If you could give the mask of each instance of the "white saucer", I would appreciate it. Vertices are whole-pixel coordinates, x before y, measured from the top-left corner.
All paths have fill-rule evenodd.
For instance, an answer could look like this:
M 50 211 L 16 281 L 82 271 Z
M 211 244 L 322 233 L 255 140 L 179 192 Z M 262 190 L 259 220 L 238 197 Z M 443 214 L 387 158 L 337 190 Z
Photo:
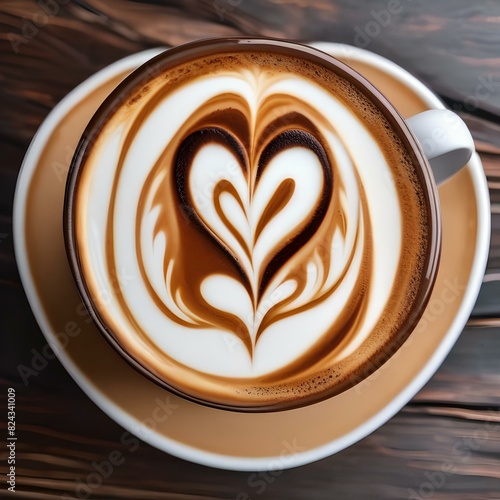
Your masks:
M 62 207 L 67 169 L 75 146 L 88 120 L 105 97 L 127 73 L 160 51 L 151 50 L 131 56 L 104 69 L 80 85 L 55 107 L 38 131 L 26 155 L 17 185 L 14 210 L 15 247 L 20 274 L 31 306 L 45 336 L 70 374 L 91 399 L 106 413 L 125 428 L 153 446 L 184 459 L 215 467 L 238 470 L 260 470 L 288 468 L 308 463 L 335 453 L 361 439 L 383 424 L 406 404 L 436 371 L 462 331 L 478 294 L 488 255 L 490 223 L 488 190 L 479 157 L 474 155 L 467 167 L 439 188 L 443 223 L 443 253 L 435 289 L 423 318 L 410 338 L 391 360 L 357 386 L 329 400 L 301 409 L 269 414 L 242 414 L 207 408 L 169 394 L 137 373 L 109 346 L 86 316 L 67 264 L 62 235 Z M 336 44 L 317 44 L 320 48 L 347 62 L 375 84 L 405 117 L 432 107 L 443 107 L 435 95 L 408 73 L 389 61 L 364 50 Z

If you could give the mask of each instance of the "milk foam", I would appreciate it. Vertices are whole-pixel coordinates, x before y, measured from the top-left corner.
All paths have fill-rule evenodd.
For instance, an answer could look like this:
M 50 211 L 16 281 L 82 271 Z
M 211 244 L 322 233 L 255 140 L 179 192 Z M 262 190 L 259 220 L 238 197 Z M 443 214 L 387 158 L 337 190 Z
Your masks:
M 360 273 L 361 259 L 353 246 L 358 224 L 360 201 L 356 178 L 365 191 L 372 229 L 374 263 L 366 319 L 356 336 L 338 355 L 338 360 L 351 353 L 365 340 L 382 313 L 390 295 L 398 266 L 401 244 L 401 209 L 397 192 L 393 184 L 386 181 L 391 174 L 384 153 L 368 128 L 345 104 L 324 89 L 300 76 L 285 74 L 270 86 L 262 84 L 262 76 L 246 71 L 237 76 L 205 76 L 166 97 L 142 124 L 130 147 L 122 167 L 115 203 L 113 232 L 115 237 L 114 252 L 117 269 L 135 277 L 131 285 L 122 287 L 123 297 L 135 319 L 148 334 L 156 347 L 187 366 L 213 374 L 235 377 L 250 377 L 266 374 L 289 364 L 317 342 L 325 332 L 325 326 L 342 311 Z M 135 223 L 142 187 L 174 135 L 196 110 L 202 109 L 207 100 L 225 93 L 235 94 L 245 100 L 252 112 L 252 123 L 256 120 L 260 101 L 274 94 L 285 94 L 300 102 L 307 95 L 307 104 L 330 124 L 337 134 L 320 129 L 335 160 L 337 182 L 345 183 L 345 204 L 346 236 L 335 239 L 330 268 L 320 271 L 329 275 L 328 283 L 335 283 L 348 265 L 348 270 L 338 290 L 319 306 L 291 316 L 285 321 L 276 323 L 262 334 L 262 344 L 251 355 L 237 336 L 228 350 L 224 340 L 228 332 L 210 328 L 200 331 L 179 324 L 165 316 L 153 301 L 142 279 L 136 249 L 138 243 L 145 250 L 144 259 L 149 277 L 165 305 L 187 322 L 194 322 L 166 291 L 162 270 L 165 246 L 175 245 L 174 236 L 162 233 L 154 237 L 155 214 L 152 210 L 137 243 Z M 311 151 L 300 147 L 288 149 L 278 155 L 263 174 L 253 200 L 248 199 L 249 189 L 241 169 L 227 169 L 238 161 L 223 146 L 207 145 L 196 156 L 190 178 L 190 186 L 195 202 L 194 207 L 212 230 L 232 251 L 252 279 L 253 288 L 261 265 L 271 250 L 305 218 L 311 217 L 312 208 L 320 193 L 322 180 L 318 158 Z M 94 165 L 94 179 L 101 179 L 93 185 L 88 198 L 89 221 L 92 226 L 87 244 L 92 249 L 91 264 L 103 289 L 112 289 L 106 267 L 106 218 L 101 216 L 110 204 L 110 183 L 101 181 L 117 174 L 120 150 L 117 146 L 125 140 L 123 128 L 108 134 Z M 214 274 L 203 283 L 202 294 L 215 308 L 244 318 L 254 338 L 259 316 L 253 313 L 252 300 L 242 285 L 230 278 Z M 257 241 L 253 241 L 256 226 L 267 202 L 284 178 L 294 179 L 297 189 L 287 206 L 264 229 Z M 253 251 L 250 259 L 216 212 L 210 188 L 223 178 L 233 185 L 246 204 L 243 210 L 229 194 L 221 201 L 223 210 Z M 261 301 L 271 307 L 289 296 L 278 276 Z M 315 284 L 316 270 L 312 261 L 306 291 L 294 302 L 298 305 L 313 300 L 318 293 Z M 127 318 L 112 291 L 108 296 L 110 313 L 126 325 Z M 129 326 L 127 336 L 136 337 L 133 329 Z M 261 317 L 268 308 L 264 305 L 259 312 Z M 363 244 L 362 238 L 358 240 L 358 250 Z

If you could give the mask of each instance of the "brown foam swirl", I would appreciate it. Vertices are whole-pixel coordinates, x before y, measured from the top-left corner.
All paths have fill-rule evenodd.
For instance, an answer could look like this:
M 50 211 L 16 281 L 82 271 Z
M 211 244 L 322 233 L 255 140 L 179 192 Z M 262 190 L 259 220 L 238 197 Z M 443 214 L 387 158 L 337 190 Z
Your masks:
M 407 333 L 401 326 L 414 322 L 413 309 L 422 286 L 424 264 L 428 256 L 427 210 L 422 187 L 411 158 L 388 120 L 351 83 L 319 65 L 280 53 L 280 67 L 267 52 L 236 52 L 202 57 L 169 67 L 108 113 L 106 126 L 87 153 L 77 199 L 76 231 L 86 284 L 102 322 L 118 344 L 154 378 L 189 396 L 214 403 L 246 408 L 280 405 L 290 401 L 306 402 L 320 393 L 328 395 L 347 387 L 375 356 L 385 359 L 384 348 L 399 345 Z M 107 304 L 99 300 L 99 293 L 129 264 L 137 273 L 135 286 L 127 287 L 118 281 Z M 103 226 L 90 211 L 91 199 L 107 209 Z M 86 251 L 94 231 L 103 259 Z M 361 147 L 353 142 L 349 128 L 365 141 Z M 388 197 L 385 213 L 376 205 Z M 98 188 L 93 179 L 107 177 Z

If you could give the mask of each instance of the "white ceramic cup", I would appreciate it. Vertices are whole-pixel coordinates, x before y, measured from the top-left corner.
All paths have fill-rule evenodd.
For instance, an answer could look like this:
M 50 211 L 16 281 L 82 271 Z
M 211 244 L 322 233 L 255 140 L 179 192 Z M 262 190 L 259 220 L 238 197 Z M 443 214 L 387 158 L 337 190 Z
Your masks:
M 412 352 L 403 348 L 398 360 L 370 376 L 366 383 L 376 390 L 377 385 L 394 384 L 387 398 L 375 400 L 345 393 L 336 401 L 328 401 L 300 410 L 263 416 L 219 412 L 173 399 L 172 404 L 178 406 L 172 418 L 152 429 L 148 419 L 156 407 L 155 399 L 161 392 L 138 379 L 132 369 L 120 373 L 134 381 L 126 397 L 120 397 L 95 370 L 101 367 L 97 359 L 89 363 L 80 353 L 85 346 L 83 337 L 72 339 L 70 345 L 57 350 L 59 358 L 68 371 L 92 400 L 106 413 L 129 431 L 156 447 L 187 460 L 215 467 L 238 470 L 266 470 L 293 467 L 320 459 L 337 452 L 363 438 L 387 421 L 427 382 L 440 365 L 458 338 L 470 314 L 480 287 L 487 259 L 489 243 L 489 207 L 487 186 L 478 156 L 474 154 L 466 169 L 466 177 L 458 182 L 451 180 L 447 188 L 458 189 L 458 196 L 467 195 L 477 214 L 471 220 L 477 228 L 470 239 L 462 239 L 470 248 L 471 259 L 457 265 L 452 263 L 446 271 L 448 277 L 457 273 L 464 286 L 452 308 L 453 316 L 434 322 L 432 335 L 424 340 L 425 332 L 415 336 L 412 348 L 429 350 L 426 360 L 415 362 Z M 155 55 L 158 51 L 149 51 L 132 56 L 107 67 L 82 84 L 70 94 L 53 110 L 36 135 L 25 158 L 17 186 L 14 211 L 14 241 L 20 273 L 30 303 L 49 345 L 59 346 L 60 335 L 55 326 L 55 311 L 47 306 L 37 287 L 30 261 L 32 257 L 26 243 L 28 209 L 27 198 L 34 174 L 40 166 L 47 142 L 67 115 L 87 96 Z M 402 89 L 427 108 L 443 108 L 442 104 L 433 93 L 406 71 L 386 59 L 361 49 L 335 44 L 315 44 L 321 49 L 361 67 L 361 71 L 380 73 L 390 79 L 397 92 Z M 352 418 L 338 426 L 333 415 L 346 403 L 353 412 L 361 412 L 364 416 L 359 420 Z M 288 444 L 296 441 L 299 447 L 294 454 L 282 459 L 284 438 Z M 265 435 L 257 444 L 254 439 L 248 444 L 245 436 L 250 435 L 260 428 Z M 453 210 L 463 204 L 450 201 L 455 199 L 450 193 L 439 190 Z M 463 215 L 449 215 L 445 210 L 445 224 L 462 221 Z M 63 287 L 62 294 L 75 294 L 65 283 L 57 283 L 58 287 Z M 193 426 L 184 434 L 182 421 Z M 312 430 L 318 434 L 314 440 L 308 437 Z M 61 235 L 58 251 L 63 252 Z M 60 218 L 53 223 L 60 225 Z M 308 429 L 313 421 L 314 429 Z
M 196 402 L 224 409 L 240 411 L 271 411 L 289 409 L 311 404 L 330 397 L 352 386 L 368 376 L 375 368 L 387 360 L 410 334 L 426 305 L 437 271 L 441 240 L 439 208 L 436 199 L 436 192 L 423 152 L 435 170 L 436 178 L 443 180 L 467 163 L 474 149 L 472 138 L 465 125 L 455 114 L 440 110 L 427 111 L 411 118 L 406 124 L 385 96 L 379 94 L 369 81 L 339 61 L 320 51 L 293 42 L 254 38 L 224 38 L 198 41 L 183 45 L 168 51 L 142 66 L 117 88 L 96 113 L 82 136 L 69 173 L 66 191 L 64 228 L 68 258 L 78 289 L 96 325 L 111 344 L 133 366 L 150 379 L 174 393 Z M 123 172 L 131 172 L 133 193 L 137 185 L 147 186 L 146 175 L 152 175 L 148 167 L 156 162 L 145 159 L 143 152 L 151 150 L 157 159 L 161 148 L 170 149 L 174 147 L 170 142 L 163 143 L 164 136 L 151 134 L 148 122 L 144 121 L 143 143 L 129 146 L 110 146 L 111 142 L 116 141 L 115 128 L 124 124 L 107 126 L 118 108 L 126 108 L 137 89 L 152 85 L 161 74 L 161 85 L 167 92 L 177 88 L 164 75 L 172 65 L 191 63 L 195 68 L 200 58 L 216 57 L 229 51 L 244 55 L 248 53 L 265 53 L 267 57 L 272 56 L 278 65 L 281 57 L 290 54 L 303 64 L 315 64 L 342 78 L 368 98 L 381 114 L 380 121 L 386 120 L 393 129 L 393 136 L 399 138 L 408 152 L 422 188 L 422 194 L 427 212 L 426 232 L 429 238 L 420 250 L 418 266 L 421 271 L 412 292 L 408 292 L 407 307 L 394 313 L 390 308 L 384 310 L 385 319 L 401 318 L 397 327 L 387 326 L 383 329 L 393 328 L 391 338 L 368 351 L 364 340 L 356 348 L 356 355 L 367 360 L 355 369 L 346 367 L 357 362 L 354 355 L 334 365 L 320 365 L 319 360 L 331 356 L 325 348 L 304 374 L 293 373 L 293 395 L 283 396 L 283 387 L 291 383 L 287 376 L 269 383 L 263 376 L 254 374 L 262 369 L 262 358 L 277 358 L 277 364 L 267 363 L 275 369 L 291 366 L 292 357 L 282 358 L 288 344 L 296 360 L 323 342 L 325 331 L 321 330 L 321 341 L 316 328 L 316 333 L 309 332 L 310 324 L 305 330 L 304 315 L 298 314 L 291 317 L 301 325 L 294 335 L 283 336 L 291 327 L 282 323 L 274 329 L 264 341 L 258 345 L 250 336 L 244 339 L 255 343 L 254 350 L 261 355 L 252 361 L 252 368 L 248 376 L 239 367 L 237 372 L 234 367 L 237 363 L 245 367 L 248 362 L 248 352 L 240 356 L 235 355 L 228 358 L 227 347 L 222 340 L 228 324 L 213 322 L 210 315 L 205 318 L 203 307 L 212 311 L 213 299 L 207 298 L 200 310 L 187 307 L 178 317 L 176 311 L 185 309 L 174 301 L 169 307 L 169 299 L 160 299 L 170 313 L 164 315 L 156 313 L 158 308 L 150 293 L 127 293 L 141 289 L 141 285 L 127 289 L 110 285 L 108 277 L 117 271 L 106 263 L 105 255 L 114 254 L 118 245 L 123 251 L 120 255 L 129 257 L 115 260 L 122 266 L 129 261 L 132 271 L 139 273 L 140 265 L 135 262 L 135 252 L 138 242 L 131 243 L 134 225 L 138 217 L 134 211 L 140 204 L 130 196 L 115 199 L 126 199 L 126 203 L 116 207 L 103 192 L 102 188 L 89 188 L 90 183 L 94 186 L 102 186 L 117 173 L 122 172 L 121 168 L 115 167 L 108 148 L 117 147 L 116 155 L 118 159 L 126 151 L 142 151 L 135 159 L 125 164 L 134 166 L 131 170 L 124 167 Z M 229 311 L 244 321 L 246 308 L 234 306 L 228 296 L 234 296 L 234 285 L 231 280 L 231 287 L 227 284 L 213 293 L 217 296 L 214 316 L 228 318 L 222 313 Z M 353 151 L 363 150 L 362 144 L 364 131 L 349 128 L 349 122 L 334 122 L 336 108 L 332 107 L 325 114 L 325 120 L 332 120 L 342 137 L 348 129 Z M 165 116 L 170 124 L 170 114 L 179 106 L 187 116 L 196 114 L 185 96 L 173 94 L 174 104 L 167 100 L 155 104 L 155 113 L 161 111 L 167 105 L 172 105 L 171 109 Z M 388 207 L 388 202 L 383 202 L 384 195 L 390 196 L 390 190 L 376 184 L 385 171 L 372 169 L 373 177 L 366 181 L 382 198 L 367 195 L 371 204 Z M 231 246 L 232 236 L 226 241 L 227 225 L 220 234 L 216 228 L 220 227 L 219 218 L 215 215 L 215 227 L 211 218 L 208 223 L 208 234 L 218 236 L 231 254 L 245 262 L 245 255 L 240 253 Z M 190 328 L 182 327 L 182 336 L 174 317 L 182 323 L 191 312 L 202 323 L 206 321 L 202 337 L 193 334 L 198 332 L 196 320 Z M 122 243 L 110 246 L 108 239 L 96 235 L 108 234 L 103 227 L 108 219 L 103 216 L 109 204 L 110 213 L 113 217 L 113 228 L 114 241 Z M 313 321 L 326 327 L 338 313 L 333 312 L 342 299 L 329 300 L 328 316 L 320 320 L 317 315 Z M 330 383 L 326 383 L 318 390 L 314 381 L 317 376 L 335 366 L 336 376 L 329 375 Z M 201 366 L 193 347 L 193 342 L 201 342 L 206 353 Z M 366 156 L 353 161 L 362 165 L 360 172 L 367 166 L 373 166 L 374 157 Z M 393 272 L 389 264 L 377 261 L 373 264 L 385 274 Z M 149 282 L 144 270 L 145 290 L 151 283 L 165 280 L 156 267 L 156 278 Z M 370 296 L 367 317 L 374 313 L 371 304 L 377 302 L 370 288 L 366 295 Z M 166 204 L 169 219 L 176 219 L 176 207 Z M 137 126 L 133 112 L 127 119 L 125 126 Z M 183 238 L 177 239 L 180 250 L 191 256 L 192 250 L 182 247 Z M 373 239 L 388 237 L 386 232 L 373 231 Z M 244 218 L 231 220 L 233 224 L 240 224 L 244 230 L 246 222 Z M 387 221 L 387 213 L 373 217 L 375 221 Z M 342 95 L 344 100 L 352 100 L 348 107 L 358 101 L 356 97 Z M 158 254 L 151 254 L 146 260 L 153 266 Z M 197 215 L 200 208 L 196 202 L 189 208 Z M 385 283 L 377 282 L 377 293 L 384 289 Z M 305 298 L 299 300 L 306 300 L 312 305 L 318 296 Z M 354 197 L 355 187 L 351 192 L 344 193 L 347 198 Z M 405 276 L 400 283 L 411 283 L 410 277 Z M 256 397 L 254 385 L 259 385 L 260 395 Z M 292 166 L 287 164 L 289 175 L 294 176 Z M 244 290 L 239 300 L 246 305 Z M 139 172 L 135 167 L 140 161 L 144 162 Z M 157 347 L 153 348 L 142 339 L 146 338 Z M 120 186 L 127 183 L 117 174 Z M 165 192 L 164 196 L 176 199 L 174 194 Z M 192 276 L 193 286 L 202 285 Z M 102 165 L 98 159 L 93 167 L 95 157 L 104 158 Z M 281 338 L 280 348 L 276 349 L 277 338 Z M 401 299 L 391 296 L 391 302 L 395 303 Z M 308 391 L 301 391 L 300 386 L 309 386 Z M 195 101 L 198 110 L 204 108 L 199 102 Z M 397 264 L 398 272 L 407 265 Z M 206 358 L 215 360 L 207 367 Z M 167 241 L 174 234 L 166 231 Z M 266 234 L 262 239 L 272 239 L 272 235 Z M 203 232 L 207 227 L 203 222 L 200 227 Z M 220 372 L 214 365 L 224 365 Z M 195 261 L 189 263 L 191 268 L 196 268 Z M 203 169 L 212 168 L 209 161 Z M 352 307 L 346 305 L 340 314 Z M 414 208 L 405 206 L 410 214 Z M 321 308 L 325 309 L 326 302 L 321 302 Z M 416 139 L 409 133 L 408 124 Z M 307 95 L 299 96 L 307 102 Z M 234 92 L 240 92 L 235 83 Z M 104 142 L 106 147 L 95 146 Z M 179 180 L 179 185 L 183 186 L 185 181 Z M 342 168 L 337 172 L 341 179 Z M 235 335 L 236 327 L 229 332 Z M 375 329 L 375 323 L 367 328 Z M 407 254 L 409 261 L 414 257 Z M 398 262 L 399 256 L 391 261 Z M 194 199 L 199 195 L 191 193 Z M 187 300 L 184 295 L 180 302 Z M 307 94 L 307 86 L 302 91 Z M 348 222 L 349 228 L 355 225 Z M 147 315 L 142 310 L 149 310 Z M 209 68 L 203 71 L 213 71 Z

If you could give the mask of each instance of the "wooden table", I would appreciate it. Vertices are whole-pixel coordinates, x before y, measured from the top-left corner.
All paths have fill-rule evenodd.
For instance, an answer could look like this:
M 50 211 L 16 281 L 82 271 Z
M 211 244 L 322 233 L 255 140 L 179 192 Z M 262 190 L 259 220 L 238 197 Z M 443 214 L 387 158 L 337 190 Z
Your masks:
M 269 498 L 286 499 L 404 499 L 408 498 L 465 499 L 500 499 L 500 3 L 492 1 L 379 0 L 375 1 L 319 0 L 310 3 L 305 0 L 164 0 L 136 1 L 1 0 L 0 9 L 0 294 L 2 440 L 6 434 L 6 389 L 13 385 L 17 393 L 18 462 L 15 498 L 47 499 L 77 496 L 79 482 L 93 471 L 91 463 L 104 461 L 112 450 L 122 450 L 126 459 L 100 487 L 93 490 L 92 498 L 107 499 Z M 123 430 L 87 398 L 55 359 L 24 387 L 16 367 L 31 364 L 34 351 L 42 349 L 45 341 L 33 317 L 18 276 L 12 242 L 12 203 L 17 175 L 28 144 L 45 116 L 69 90 L 100 68 L 128 54 L 159 45 L 173 45 L 200 37 L 240 34 L 274 36 L 302 40 L 323 40 L 355 44 L 386 56 L 415 74 L 464 117 L 472 131 L 488 178 L 492 207 L 492 238 L 487 273 L 473 314 L 461 337 L 441 369 L 416 397 L 384 426 L 349 449 L 316 463 L 265 477 L 257 484 L 250 474 L 217 470 L 185 462 L 142 443 L 134 454 L 128 454 L 119 440 Z M 4 443 L 0 449 L 1 497 L 5 494 L 6 450 Z M 447 460 L 456 465 L 454 473 L 444 477 L 436 472 Z M 487 92 L 477 90 L 486 81 Z

